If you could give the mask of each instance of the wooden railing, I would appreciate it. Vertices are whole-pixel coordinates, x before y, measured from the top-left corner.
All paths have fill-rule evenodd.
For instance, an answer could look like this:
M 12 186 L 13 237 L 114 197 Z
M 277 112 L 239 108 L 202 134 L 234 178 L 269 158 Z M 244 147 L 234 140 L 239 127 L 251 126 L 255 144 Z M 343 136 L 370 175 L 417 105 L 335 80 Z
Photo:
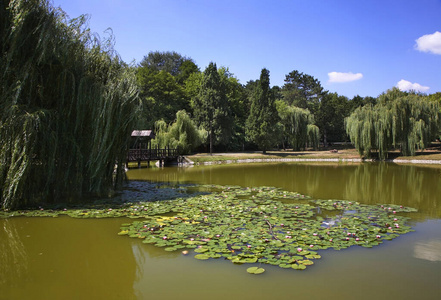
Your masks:
M 178 154 L 177 149 L 166 148 L 164 149 L 130 149 L 128 153 L 128 162 L 145 161 L 159 160 L 174 159 L 178 157 Z

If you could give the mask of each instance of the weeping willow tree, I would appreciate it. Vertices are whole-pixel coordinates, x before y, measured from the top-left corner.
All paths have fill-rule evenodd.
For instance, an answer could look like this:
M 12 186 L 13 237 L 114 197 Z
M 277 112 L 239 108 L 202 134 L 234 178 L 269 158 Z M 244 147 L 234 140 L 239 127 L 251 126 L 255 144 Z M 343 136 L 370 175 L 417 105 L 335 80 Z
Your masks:
M 440 124 L 440 113 L 438 103 L 427 101 L 420 95 L 413 93 L 410 94 L 398 91 L 394 88 L 379 97 L 379 102 L 375 106 L 369 105 L 356 109 L 350 116 L 345 119 L 346 131 L 361 156 L 370 157 L 373 150 L 377 151 L 379 158 L 383 160 L 387 157 L 388 151 L 393 148 L 400 149 L 402 155 L 409 156 L 414 156 L 417 149 L 425 149 L 436 136 L 438 132 Z
M 188 154 L 207 140 L 208 133 L 206 130 L 197 128 L 195 124 L 185 110 L 181 110 L 176 113 L 176 120 L 173 124 L 169 125 L 163 120 L 157 121 L 155 125 L 156 138 L 151 142 L 153 147 L 165 148 L 166 147 L 176 148 L 180 154 Z
M 284 133 L 287 137 L 289 142 L 295 151 L 304 149 L 308 146 L 317 149 L 319 144 L 319 128 L 314 123 L 314 117 L 309 110 L 287 105 L 284 101 L 276 101 L 276 104 L 280 119 L 284 129 Z
M 138 106 L 136 81 L 134 72 L 124 64 L 114 52 L 112 38 L 101 40 L 90 33 L 84 16 L 69 21 L 64 12 L 51 6 L 48 0 L 12 0 L 0 2 L 1 31 L 0 92 L 0 105 L 2 113 L 0 117 L 0 199 L 2 208 L 15 208 L 41 201 L 56 203 L 73 201 L 85 194 L 108 194 L 121 181 L 128 142 L 132 128 L 134 113 Z
M 319 147 L 320 138 L 320 134 L 319 127 L 313 124 L 308 124 L 307 127 L 307 139 L 309 147 L 314 148 L 312 149 L 317 150 Z

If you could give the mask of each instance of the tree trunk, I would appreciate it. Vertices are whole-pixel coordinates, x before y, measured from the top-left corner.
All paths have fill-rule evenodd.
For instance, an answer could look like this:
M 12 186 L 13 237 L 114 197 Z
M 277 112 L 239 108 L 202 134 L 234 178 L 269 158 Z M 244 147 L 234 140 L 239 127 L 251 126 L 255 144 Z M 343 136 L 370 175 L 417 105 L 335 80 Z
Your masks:
M 210 146 L 210 155 L 212 155 L 213 151 L 213 129 L 211 126 L 210 130 L 210 134 L 209 134 L 210 136 L 209 138 L 210 142 L 209 140 Z

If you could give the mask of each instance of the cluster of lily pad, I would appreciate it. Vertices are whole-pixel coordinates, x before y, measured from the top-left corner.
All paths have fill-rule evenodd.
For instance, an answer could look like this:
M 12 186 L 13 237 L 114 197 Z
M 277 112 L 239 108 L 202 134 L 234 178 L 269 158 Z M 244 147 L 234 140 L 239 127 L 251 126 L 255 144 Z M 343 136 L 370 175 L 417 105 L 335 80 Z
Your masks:
M 0 217 L 21 216 L 56 216 L 65 214 L 77 218 L 93 218 L 116 217 L 143 218 L 132 223 L 123 224 L 119 234 L 141 239 L 146 243 L 161 247 L 166 251 L 181 251 L 187 254 L 191 249 L 195 254 L 194 258 L 202 260 L 223 258 L 237 264 L 250 263 L 259 265 L 248 268 L 247 273 L 260 274 L 265 271 L 260 264 L 268 264 L 286 268 L 302 270 L 313 264 L 313 260 L 321 257 L 318 251 L 330 248 L 339 250 L 355 245 L 371 247 L 381 244 L 385 240 L 390 240 L 412 230 L 406 223 L 407 218 L 401 213 L 417 211 L 415 209 L 396 205 L 367 205 L 345 200 L 317 200 L 301 194 L 270 187 L 243 188 L 236 186 L 184 186 L 172 187 L 143 183 L 132 183 L 132 188 L 112 201 L 98 201 L 88 206 L 74 207 L 39 208 L 31 210 L 7 212 L 1 211 Z
M 377 206 L 365 205 L 355 202 L 339 200 L 315 200 L 300 194 L 269 187 L 252 188 L 224 187 L 210 187 L 217 191 L 210 194 L 197 196 L 174 202 L 173 214 L 158 216 L 147 216 L 145 220 L 123 225 L 120 234 L 142 239 L 146 243 L 161 247 L 166 251 L 174 251 L 194 248 L 195 259 L 225 258 L 236 264 L 250 263 L 271 264 L 282 268 L 303 269 L 313 264 L 313 260 L 321 257 L 316 250 L 329 249 L 343 249 L 354 245 L 372 247 L 412 230 L 405 223 L 407 218 L 396 213 L 416 211 L 415 209 L 397 206 Z M 250 267 L 247 271 L 253 274 L 261 274 L 263 268 Z

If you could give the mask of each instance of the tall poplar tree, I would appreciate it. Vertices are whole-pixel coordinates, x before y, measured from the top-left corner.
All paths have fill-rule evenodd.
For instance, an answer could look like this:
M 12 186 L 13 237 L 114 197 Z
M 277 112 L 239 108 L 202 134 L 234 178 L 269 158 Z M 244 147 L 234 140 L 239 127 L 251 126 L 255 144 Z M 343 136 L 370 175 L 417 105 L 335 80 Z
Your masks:
M 252 96 L 250 114 L 247 120 L 246 128 L 246 132 L 248 139 L 256 144 L 264 153 L 273 146 L 277 141 L 277 136 L 276 132 L 278 119 L 278 113 L 275 104 L 275 99 L 274 94 L 270 87 L 269 71 L 265 67 L 261 72 L 260 79 L 256 87 Z
M 211 155 L 213 152 L 213 146 L 221 143 L 225 143 L 231 136 L 231 115 L 228 104 L 225 87 L 222 82 L 215 63 L 210 62 L 209 66 L 205 69 L 200 90 L 197 96 L 193 99 L 192 104 L 195 118 L 199 124 L 206 130 L 208 131 L 208 135 Z

